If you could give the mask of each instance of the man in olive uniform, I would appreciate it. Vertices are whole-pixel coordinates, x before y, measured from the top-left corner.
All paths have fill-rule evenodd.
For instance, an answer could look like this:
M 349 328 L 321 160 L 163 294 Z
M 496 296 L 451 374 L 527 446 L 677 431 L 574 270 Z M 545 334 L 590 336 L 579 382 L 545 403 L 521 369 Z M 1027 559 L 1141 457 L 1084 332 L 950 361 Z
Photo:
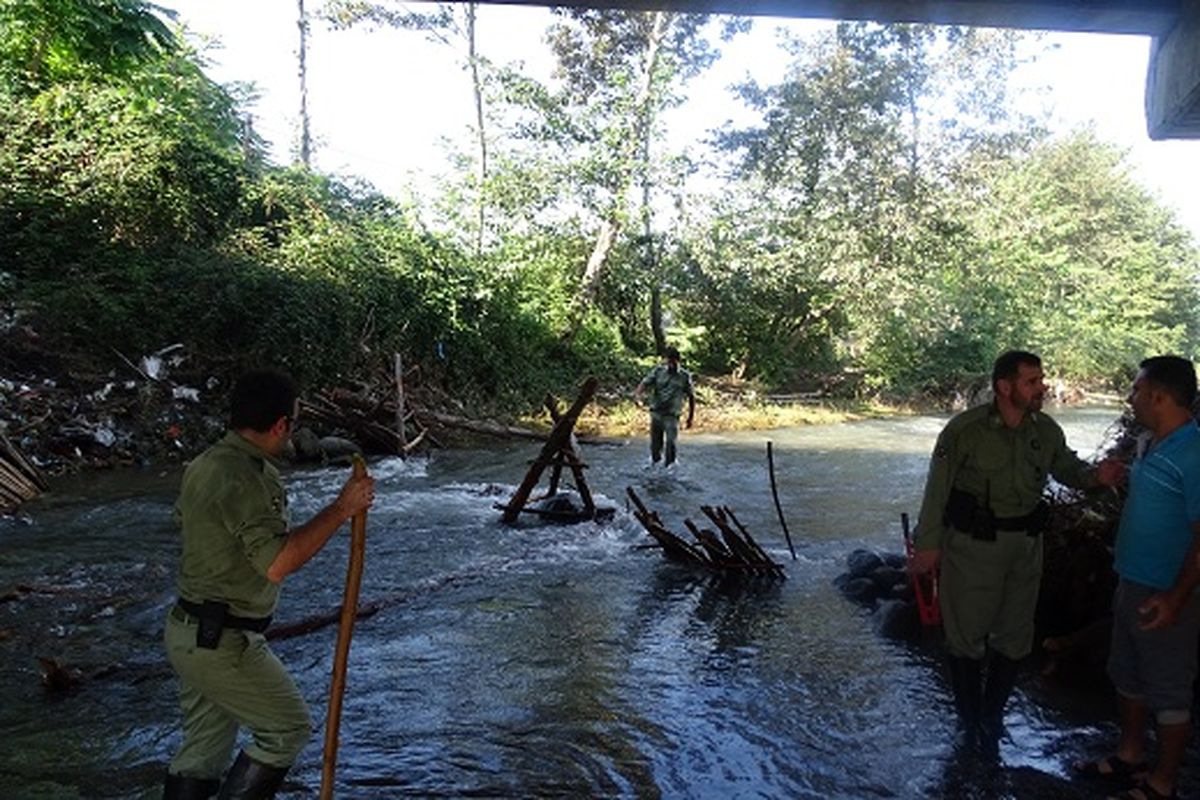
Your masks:
M 1120 482 L 1123 471 L 1118 462 L 1105 462 L 1093 469 L 1068 448 L 1060 426 L 1040 411 L 1046 391 L 1040 359 L 1032 353 L 1011 350 L 996 358 L 992 375 L 994 402 L 969 409 L 951 419 L 939 436 L 934 450 L 914 539 L 916 572 L 931 572 L 940 565 L 940 601 L 951 682 L 959 724 L 960 744 L 966 753 L 977 750 L 988 759 L 997 757 L 1005 705 L 1015 683 L 1018 661 L 1031 653 L 1034 631 L 1034 616 L 1042 571 L 1041 533 L 1049 509 L 1041 498 L 1049 476 L 1070 487 L 1083 489 Z
M 688 402 L 687 428 L 693 425 L 695 401 L 691 374 L 686 370 L 680 368 L 680 353 L 675 347 L 667 347 L 664 353 L 665 363 L 658 365 L 646 375 L 635 389 L 635 398 L 640 400 L 644 394 L 649 393 L 649 406 L 651 417 L 651 461 L 656 464 L 663 458 L 665 441 L 665 465 L 670 466 L 675 463 L 679 421 L 684 399 Z
M 179 597 L 168 613 L 164 635 L 167 656 L 180 680 L 180 701 L 184 716 L 184 739 L 168 770 L 164 798 L 211 798 L 236 743 L 239 725 L 249 728 L 254 741 L 239 755 L 221 787 L 220 798 L 271 798 L 311 734 L 308 709 L 294 682 L 262 636 L 276 606 L 281 581 L 316 554 L 347 519 L 372 504 L 373 478 L 350 478 L 334 501 L 301 527 L 290 529 L 282 478 L 270 459 L 280 454 L 289 439 L 298 407 L 296 386 L 286 374 L 265 370 L 248 372 L 236 382 L 231 401 L 230 432 L 191 463 L 185 472 L 174 514 L 183 534 L 178 585 Z

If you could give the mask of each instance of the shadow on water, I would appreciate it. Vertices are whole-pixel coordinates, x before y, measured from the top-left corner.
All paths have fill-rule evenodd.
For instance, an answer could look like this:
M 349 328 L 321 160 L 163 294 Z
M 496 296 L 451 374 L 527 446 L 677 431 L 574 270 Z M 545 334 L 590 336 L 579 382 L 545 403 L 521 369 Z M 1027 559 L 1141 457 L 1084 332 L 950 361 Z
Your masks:
M 919 417 L 772 432 L 780 492 L 799 555 L 792 561 L 776 519 L 766 472 L 764 434 L 684 435 L 679 466 L 669 472 L 645 469 L 644 443 L 585 449 L 597 502 L 622 508 L 611 525 L 503 527 L 492 504 L 509 496 L 533 452 L 528 444 L 439 453 L 428 461 L 374 463 L 379 497 L 371 515 L 362 599 L 388 601 L 356 626 L 339 752 L 339 797 L 923 798 L 1086 797 L 1064 779 L 1063 764 L 1107 745 L 1113 729 L 1103 694 L 1064 699 L 1029 674 L 1012 708 L 1002 768 L 985 770 L 953 762 L 948 698 L 932 647 L 894 644 L 876 635 L 871 615 L 840 597 L 831 585 L 852 548 L 899 549 L 898 513 L 915 513 L 930 449 L 943 419 Z M 25 586 L 0 604 L 0 797 L 156 797 L 163 766 L 180 741 L 175 685 L 160 652 L 161 620 L 172 598 L 177 539 L 169 514 L 178 477 L 128 473 L 95 482 L 75 481 L 27 509 L 29 520 L 0 519 L 0 591 Z M 788 568 L 785 582 L 700 575 L 664 562 L 624 507 L 624 487 L 633 485 L 670 528 L 682 534 L 684 517 L 700 521 L 700 504 L 729 504 L 768 552 Z M 283 797 L 312 798 L 320 782 L 321 736 L 335 632 L 327 628 L 274 644 L 310 704 L 318 730 L 290 775 Z M 284 624 L 338 607 L 345 572 L 347 537 L 339 537 L 286 585 L 277 619 Z M 296 520 L 305 519 L 336 491 L 344 472 L 330 469 L 289 474 L 289 494 Z M 52 657 L 80 671 L 82 682 L 68 693 L 44 694 L 35 656 Z M 1109 416 L 1086 411 L 1064 415 L 1070 437 L 1098 439 Z

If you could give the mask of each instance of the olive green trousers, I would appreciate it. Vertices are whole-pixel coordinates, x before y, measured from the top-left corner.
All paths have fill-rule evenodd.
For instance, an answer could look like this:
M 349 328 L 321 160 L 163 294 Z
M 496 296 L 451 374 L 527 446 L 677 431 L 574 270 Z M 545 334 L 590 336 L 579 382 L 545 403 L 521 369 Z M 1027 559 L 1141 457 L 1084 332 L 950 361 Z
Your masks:
M 184 717 L 182 744 L 168 771 L 178 776 L 202 779 L 219 779 L 229 762 L 236 742 L 239 725 L 248 728 L 254 741 L 244 749 L 249 757 L 268 766 L 284 768 L 292 765 L 311 736 L 312 727 L 307 707 L 296 685 L 260 633 L 230 629 L 223 630 L 216 650 L 196 647 L 196 619 L 176 611 L 167 614 L 164 637 L 167 656 L 180 681 L 180 703 Z
M 663 456 L 665 447 L 665 465 L 675 464 L 677 452 L 676 445 L 679 429 L 679 417 L 673 415 L 651 412 L 651 456 L 654 463 L 658 463 Z
M 1028 535 L 1021 531 L 999 531 L 994 542 L 974 539 L 953 529 L 948 534 L 942 550 L 939 589 L 946 648 L 951 656 L 981 660 L 990 649 L 1012 660 L 1019 660 L 1031 653 L 1034 634 L 1034 619 L 1042 574 L 1043 554 L 1041 537 Z

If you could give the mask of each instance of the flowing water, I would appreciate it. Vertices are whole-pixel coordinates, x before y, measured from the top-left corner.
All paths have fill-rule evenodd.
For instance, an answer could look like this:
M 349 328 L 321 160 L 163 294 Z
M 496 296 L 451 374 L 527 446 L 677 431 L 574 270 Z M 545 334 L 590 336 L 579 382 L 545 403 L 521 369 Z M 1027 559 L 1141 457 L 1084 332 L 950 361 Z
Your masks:
M 901 550 L 899 514 L 916 512 L 930 450 L 944 417 L 923 416 L 764 432 L 681 436 L 681 464 L 670 473 L 647 469 L 643 440 L 582 448 L 599 502 L 619 508 L 612 524 L 502 526 L 493 503 L 506 501 L 538 449 L 529 443 L 435 453 L 428 460 L 376 461 L 377 500 L 370 516 L 362 600 L 382 607 L 355 627 L 336 774 L 340 797 L 501 797 L 854 798 L 1075 796 L 1061 779 L 1066 759 L 1088 747 L 1104 747 L 1112 730 L 1107 699 L 1045 694 L 1029 676 L 1011 707 L 1003 770 L 976 781 L 953 764 L 948 699 L 932 647 L 890 642 L 875 633 L 870 613 L 843 599 L 831 584 L 853 548 Z M 31 590 L 0 604 L 0 797 L 153 797 L 180 736 L 175 683 L 161 653 L 161 621 L 172 598 L 177 539 L 169 514 L 179 475 L 142 472 L 74 478 L 0 527 L 0 589 L 21 584 Z M 685 516 L 699 521 L 701 504 L 727 504 L 787 571 L 787 581 L 740 581 L 701 575 L 665 562 L 625 507 L 624 488 L 629 485 L 681 535 Z M 291 774 L 283 796 L 314 797 L 320 781 L 322 733 L 336 629 L 332 626 L 272 645 L 301 685 L 318 728 Z M 276 621 L 286 623 L 337 608 L 343 592 L 348 536 L 342 535 L 286 583 Z M 321 468 L 286 475 L 295 521 L 301 521 L 332 497 L 347 471 Z M 1063 409 L 1058 416 L 1081 455 L 1092 455 L 1117 409 Z M 776 519 L 764 457 L 766 440 L 773 440 L 779 490 L 798 555 L 793 562 Z M 83 680 L 67 693 L 42 690 L 38 655 L 80 670 Z

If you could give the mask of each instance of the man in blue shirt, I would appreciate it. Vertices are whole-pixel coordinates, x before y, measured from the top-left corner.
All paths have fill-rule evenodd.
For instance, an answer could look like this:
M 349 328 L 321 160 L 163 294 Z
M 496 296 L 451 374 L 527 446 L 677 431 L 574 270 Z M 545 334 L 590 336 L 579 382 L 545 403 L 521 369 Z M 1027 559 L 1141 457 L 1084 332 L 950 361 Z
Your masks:
M 1114 754 L 1100 760 L 1075 764 L 1078 774 L 1110 781 L 1142 782 L 1115 797 L 1125 800 L 1149 800 L 1174 796 L 1177 776 L 1190 733 L 1193 687 L 1197 672 L 1197 644 L 1200 633 L 1200 562 L 1200 431 L 1191 412 L 1196 398 L 1196 376 L 1192 362 L 1175 356 L 1160 356 L 1143 360 L 1129 399 L 1136 420 L 1152 435 L 1145 451 L 1130 467 L 1129 490 L 1117 535 L 1115 568 L 1120 578 L 1113 605 L 1114 618 L 1109 673 L 1117 691 L 1120 739 Z M 1152 767 L 1146 764 L 1144 739 L 1151 712 L 1157 729 L 1158 755 Z

